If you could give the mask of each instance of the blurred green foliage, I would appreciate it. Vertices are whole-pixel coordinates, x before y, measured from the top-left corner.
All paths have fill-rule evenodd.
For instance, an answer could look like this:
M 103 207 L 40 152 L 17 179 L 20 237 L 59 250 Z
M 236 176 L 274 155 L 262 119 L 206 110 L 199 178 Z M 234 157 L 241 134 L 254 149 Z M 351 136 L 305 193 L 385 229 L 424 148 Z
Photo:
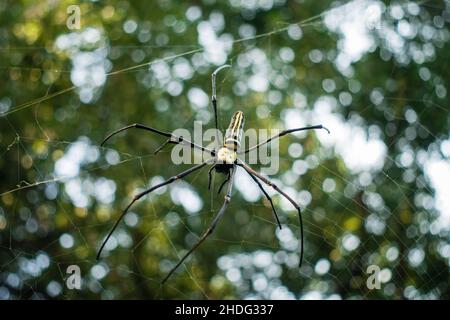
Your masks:
M 448 160 L 449 18 L 449 1 L 395 2 L 359 1 L 355 3 L 383 8 L 376 25 L 365 31 L 373 43 L 351 62 L 345 54 L 345 35 L 326 24 L 328 10 L 342 6 L 344 2 L 298 0 L 218 1 L 14 1 L 0 1 L 0 298 L 103 298 L 142 299 L 165 298 L 384 298 L 449 298 L 449 229 L 440 222 L 433 189 L 424 167 L 428 158 Z M 278 196 L 273 197 L 285 228 L 277 232 L 267 200 L 245 201 L 243 189 L 235 188 L 231 205 L 216 231 L 162 288 L 159 281 L 205 229 L 222 201 L 222 196 L 207 190 L 207 168 L 137 203 L 114 236 L 120 242 L 98 262 L 94 258 L 102 239 L 133 195 L 150 184 L 176 174 L 190 166 L 171 164 L 170 148 L 154 156 L 153 151 L 165 140 L 134 129 L 109 141 L 103 149 L 98 144 L 111 131 L 136 121 L 167 131 L 182 128 L 193 130 L 194 120 L 213 127 L 212 108 L 197 103 L 196 96 L 210 95 L 210 73 L 223 62 L 233 65 L 219 76 L 219 105 L 221 126 L 226 127 L 233 111 L 244 110 L 247 128 L 285 128 L 291 117 L 298 114 L 305 123 L 319 122 L 331 128 L 331 139 L 342 134 L 328 119 L 341 119 L 343 124 L 360 128 L 350 134 L 381 141 L 387 154 L 371 168 L 351 168 L 339 148 L 323 144 L 318 132 L 286 137 L 280 141 L 280 173 L 273 177 L 302 204 L 305 227 L 305 261 L 301 270 L 297 269 L 299 228 L 295 211 Z M 80 265 L 83 282 L 81 290 L 70 290 L 65 286 L 67 266 Z M 66 24 L 69 5 L 78 4 L 81 11 L 81 30 L 70 30 Z M 372 264 L 380 267 L 381 290 L 366 288 L 367 269 Z M 200 211 L 176 198 L 176 186 L 189 192 L 189 198 L 200 202 Z M 320 101 L 331 107 L 331 113 L 321 112 Z M 356 149 L 353 157 L 369 157 Z M 357 148 L 350 139 L 348 149 Z M 266 86 L 257 85 L 263 76 Z M 338 11 L 343 20 L 348 12 Z M 356 32 L 354 24 L 347 32 Z

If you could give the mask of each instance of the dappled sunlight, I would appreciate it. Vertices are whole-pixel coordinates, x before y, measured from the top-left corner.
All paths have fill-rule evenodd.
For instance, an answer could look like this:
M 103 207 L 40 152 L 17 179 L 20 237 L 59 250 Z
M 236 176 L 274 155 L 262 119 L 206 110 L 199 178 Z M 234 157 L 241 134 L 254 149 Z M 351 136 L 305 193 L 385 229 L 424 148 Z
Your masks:
M 112 4 L 80 2 L 80 27 L 69 25 L 65 1 L 46 5 L 18 0 L 0 7 L 0 60 L 0 156 L 0 299 L 76 299 L 80 298 L 131 299 L 440 299 L 449 297 L 448 282 L 450 258 L 450 158 L 448 86 L 449 5 L 445 3 L 403 1 L 355 0 L 339 3 L 276 0 L 207 2 L 195 5 L 167 0 L 148 7 L 140 2 L 124 1 Z M 241 166 L 234 177 L 229 205 L 211 235 L 180 266 L 162 286 L 161 281 L 204 234 L 223 205 L 228 185 L 218 192 L 229 167 L 208 171 L 215 161 L 181 177 L 180 173 L 196 165 L 191 162 L 216 156 L 219 147 L 197 132 L 214 128 L 216 119 L 212 105 L 212 72 L 225 64 L 230 66 L 216 75 L 218 128 L 224 132 L 238 109 L 245 118 L 244 130 L 254 130 L 259 136 L 312 125 L 327 127 L 286 134 L 270 143 L 274 149 L 262 150 L 252 168 L 267 177 L 276 187 L 261 180 L 261 188 Z M 73 264 L 82 270 L 82 288 L 73 291 L 66 285 L 66 269 Z M 195 152 L 179 162 L 178 148 L 187 140 L 216 150 Z M 110 132 L 137 122 L 153 129 L 135 126 L 103 141 Z M 368 281 L 371 266 L 377 270 L 374 278 L 379 288 L 370 288 Z M 246 135 L 239 151 L 257 143 Z M 226 160 L 236 154 L 230 141 Z M 295 203 L 301 207 L 302 230 Z M 270 163 L 261 162 L 263 151 Z M 280 229 L 274 215 L 273 208 L 280 220 Z M 240 127 L 242 116 L 233 129 Z

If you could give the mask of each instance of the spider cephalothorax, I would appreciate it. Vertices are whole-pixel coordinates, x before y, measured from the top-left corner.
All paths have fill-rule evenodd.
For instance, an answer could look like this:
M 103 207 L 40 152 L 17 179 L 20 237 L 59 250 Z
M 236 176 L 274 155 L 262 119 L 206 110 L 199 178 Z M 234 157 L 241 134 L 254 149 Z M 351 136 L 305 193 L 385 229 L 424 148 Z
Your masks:
M 97 254 L 97 259 L 99 259 L 102 250 L 121 220 L 134 203 L 144 196 L 159 188 L 185 177 L 191 173 L 202 168 L 207 165 L 211 165 L 209 172 L 209 188 L 211 188 L 211 176 L 212 170 L 225 174 L 227 178 L 222 184 L 219 189 L 219 193 L 224 185 L 228 183 L 227 190 L 222 207 L 212 221 L 210 225 L 194 246 L 189 250 L 169 272 L 162 282 L 164 283 L 183 262 L 214 230 L 218 222 L 223 215 L 230 201 L 235 173 L 238 166 L 243 168 L 247 172 L 263 193 L 271 205 L 274 216 L 280 229 L 281 225 L 271 198 L 263 187 L 260 181 L 273 188 L 284 197 L 297 209 L 300 222 L 300 267 L 303 259 L 303 226 L 300 208 L 298 204 L 275 184 L 265 177 L 251 168 L 248 164 L 238 158 L 237 154 L 245 154 L 289 133 L 305 130 L 318 129 L 327 129 L 321 125 L 285 130 L 254 146 L 245 150 L 239 150 L 243 133 L 244 121 L 244 115 L 242 111 L 238 111 L 234 113 L 225 135 L 224 143 L 213 150 L 196 144 L 179 136 L 140 124 L 135 124 L 124 127 L 112 133 L 105 138 L 102 145 L 110 138 L 114 135 L 130 128 L 136 128 L 146 130 L 159 135 L 164 136 L 168 139 L 155 153 L 159 151 L 165 146 L 169 144 L 182 144 L 187 145 L 194 149 L 200 150 L 209 154 L 211 158 L 152 187 L 137 194 L 125 209 L 103 242 Z M 215 70 L 212 75 L 212 103 L 214 111 L 215 121 L 215 127 L 218 131 L 217 105 L 216 92 L 216 75 L 222 69 L 231 66 L 225 65 Z M 217 145 L 219 140 L 217 136 Z
M 230 170 L 233 166 L 235 163 L 237 159 L 237 155 L 236 151 L 228 149 L 229 148 L 223 147 L 218 150 L 217 155 L 217 160 L 215 165 L 214 168 L 216 171 L 221 173 L 228 174 Z

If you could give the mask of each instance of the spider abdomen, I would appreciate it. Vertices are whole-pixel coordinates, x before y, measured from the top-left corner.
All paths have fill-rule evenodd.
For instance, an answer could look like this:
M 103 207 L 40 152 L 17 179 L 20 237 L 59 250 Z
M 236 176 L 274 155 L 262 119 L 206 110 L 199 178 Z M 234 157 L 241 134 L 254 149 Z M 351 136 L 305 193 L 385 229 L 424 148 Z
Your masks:
M 240 144 L 242 137 L 245 119 L 244 115 L 242 111 L 238 111 L 234 113 L 229 126 L 226 132 L 224 147 L 236 152 Z

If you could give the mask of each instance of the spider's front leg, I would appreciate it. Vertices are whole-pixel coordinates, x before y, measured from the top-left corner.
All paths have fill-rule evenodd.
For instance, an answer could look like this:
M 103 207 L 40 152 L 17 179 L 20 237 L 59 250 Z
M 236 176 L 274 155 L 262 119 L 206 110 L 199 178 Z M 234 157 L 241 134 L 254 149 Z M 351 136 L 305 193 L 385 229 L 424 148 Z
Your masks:
M 299 267 L 301 267 L 303 259 L 304 245 L 304 237 L 303 224 L 300 206 L 288 195 L 283 191 L 274 183 L 259 173 L 254 170 L 247 164 L 243 160 L 238 159 L 238 165 L 245 169 L 247 173 L 254 177 L 258 178 L 266 184 L 274 189 L 283 196 L 297 209 L 299 218 L 300 228 L 300 236 L 301 240 L 300 251 L 300 256 Z
M 99 259 L 102 252 L 105 246 L 109 239 L 112 235 L 120 222 L 134 203 L 146 195 L 157 189 L 169 184 L 175 181 L 183 178 L 195 171 L 214 161 L 214 159 L 209 159 L 209 160 L 190 168 L 187 170 L 182 172 L 177 175 L 173 176 L 165 181 L 158 184 L 136 195 L 122 213 L 120 217 L 119 217 L 103 242 L 97 254 L 97 260 Z
M 279 228 L 281 231 L 282 227 L 279 219 L 275 208 L 273 203 L 272 199 L 255 176 L 246 171 L 253 180 L 258 186 L 265 196 L 269 202 L 271 206 L 272 210 L 273 213 Z
M 169 272 L 166 277 L 162 280 L 162 284 L 164 284 L 178 267 L 190 256 L 190 254 L 202 244 L 210 234 L 212 234 L 216 226 L 220 219 L 223 215 L 228 205 L 231 200 L 231 195 L 234 177 L 237 167 L 233 166 L 230 176 L 227 192 L 225 196 L 224 202 L 220 210 L 213 220 L 211 224 L 198 241 L 179 261 Z

